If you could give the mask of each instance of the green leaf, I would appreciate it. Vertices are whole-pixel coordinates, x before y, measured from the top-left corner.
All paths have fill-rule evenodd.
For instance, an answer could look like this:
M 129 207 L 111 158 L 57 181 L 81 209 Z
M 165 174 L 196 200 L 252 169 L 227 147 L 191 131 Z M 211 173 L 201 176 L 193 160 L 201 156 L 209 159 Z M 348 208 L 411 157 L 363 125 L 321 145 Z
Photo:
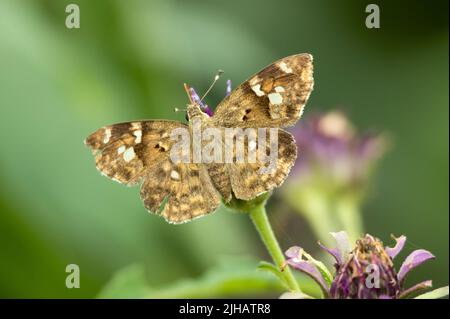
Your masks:
M 333 277 L 326 266 L 321 262 L 314 259 L 313 261 L 316 266 L 328 285 L 329 286 L 331 286 L 333 279 Z
M 104 288 L 98 296 L 100 298 L 208 298 L 232 296 L 251 296 L 270 293 L 281 294 L 285 289 L 273 276 L 266 273 L 256 271 L 257 262 L 239 259 L 240 260 L 223 263 L 216 268 L 209 271 L 197 278 L 192 278 L 184 279 L 158 287 L 152 287 L 146 279 L 144 268 L 142 265 L 132 265 L 118 272 L 108 284 Z
M 98 297 L 101 298 L 142 298 L 146 295 L 151 293 L 150 287 L 146 285 L 147 280 L 146 279 L 144 267 L 142 265 L 134 264 L 136 265 L 131 265 L 121 270 L 114 275 L 112 280 L 103 288 Z
M 275 275 L 281 282 L 288 291 L 289 289 L 289 287 L 287 283 L 281 273 L 279 269 L 273 264 L 268 262 L 262 261 L 261 261 L 258 266 L 258 269 L 266 271 L 271 273 Z
M 449 286 L 445 286 L 426 293 L 420 295 L 414 298 L 415 299 L 437 299 L 447 297 L 449 294 Z
M 246 297 L 269 296 L 278 297 L 287 290 L 282 283 L 271 274 L 261 271 L 257 271 L 257 262 L 253 260 L 249 260 L 245 258 L 234 258 L 226 260 L 213 269 L 196 278 L 188 278 L 157 286 L 152 286 L 148 281 L 145 274 L 145 268 L 141 265 L 131 265 L 118 272 L 102 290 L 97 297 L 102 298 L 200 298 Z M 299 277 L 298 280 L 304 293 L 313 296 L 321 295 L 313 281 L 306 277 Z M 273 272 L 276 267 L 268 263 L 262 263 L 262 268 Z
M 328 269 L 322 262 L 315 259 L 309 254 L 304 251 L 303 250 L 303 255 L 310 261 L 314 263 L 317 267 L 319 271 L 323 277 L 328 286 L 331 286 L 333 280 L 333 276 L 332 275 Z

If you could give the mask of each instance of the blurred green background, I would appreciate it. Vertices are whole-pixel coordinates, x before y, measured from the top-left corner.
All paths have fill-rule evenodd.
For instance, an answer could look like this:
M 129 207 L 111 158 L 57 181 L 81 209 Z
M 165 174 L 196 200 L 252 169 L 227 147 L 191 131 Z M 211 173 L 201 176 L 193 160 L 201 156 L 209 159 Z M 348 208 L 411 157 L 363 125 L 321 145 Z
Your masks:
M 186 81 L 201 92 L 206 89 L 217 69 L 223 69 L 236 85 L 264 66 L 281 57 L 302 52 L 313 53 L 315 63 L 315 88 L 303 117 L 314 111 L 341 109 L 362 130 L 370 128 L 388 132 L 394 145 L 382 162 L 364 212 L 365 229 L 388 243 L 390 234 L 407 234 L 409 241 L 404 254 L 418 247 L 432 251 L 438 258 L 414 272 L 411 281 L 432 278 L 436 287 L 448 284 L 449 235 L 448 62 L 448 1 L 375 1 L 381 8 L 381 29 L 366 29 L 365 1 L 175 1 L 48 1 L 0 0 L 0 275 L 0 297 L 95 297 L 117 270 L 132 265 L 143 265 L 149 286 L 163 287 L 182 278 L 195 278 L 218 265 L 224 256 L 247 256 L 256 260 L 267 257 L 247 216 L 222 211 L 188 224 L 173 226 L 145 211 L 140 201 L 137 188 L 128 188 L 101 177 L 95 169 L 92 155 L 82 142 L 89 133 L 106 124 L 141 118 L 166 118 L 183 120 L 184 114 L 173 114 L 173 106 L 183 106 L 188 102 L 181 85 Z M 313 252 L 317 249 L 309 226 L 301 222 L 297 231 L 276 231 L 284 246 L 301 243 Z M 72 2 L 80 5 L 81 29 L 66 29 L 65 6 Z M 81 289 L 65 288 L 66 264 L 77 263 L 81 270 Z M 208 98 L 209 105 L 217 105 L 224 93 L 225 80 L 221 80 Z M 283 212 L 270 212 L 275 225 L 282 223 Z

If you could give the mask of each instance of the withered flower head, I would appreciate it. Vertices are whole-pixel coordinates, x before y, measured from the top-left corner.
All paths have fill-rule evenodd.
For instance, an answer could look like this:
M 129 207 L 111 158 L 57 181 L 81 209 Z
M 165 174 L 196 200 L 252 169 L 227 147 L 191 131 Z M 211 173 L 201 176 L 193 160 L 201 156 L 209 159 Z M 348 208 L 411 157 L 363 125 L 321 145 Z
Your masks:
M 358 134 L 346 116 L 340 112 L 333 111 L 321 114 L 311 115 L 292 130 L 299 150 L 299 155 L 293 171 L 297 178 L 291 178 L 291 181 L 303 183 L 316 182 L 336 185 L 338 187 L 359 186 L 365 183 L 373 166 L 385 152 L 386 142 L 384 137 L 376 134 Z
M 348 260 L 341 265 L 338 269 L 330 289 L 330 297 L 337 299 L 345 298 L 358 299 L 371 299 L 383 297 L 395 298 L 400 293 L 400 287 L 395 269 L 392 260 L 385 250 L 381 241 L 367 234 L 366 236 L 356 242 L 356 246 L 349 255 Z M 370 276 L 373 275 L 373 281 Z
M 300 247 L 291 247 L 286 253 L 288 264 L 312 277 L 320 285 L 326 298 L 341 299 L 393 299 L 410 297 L 414 292 L 432 287 L 431 280 L 424 281 L 409 288 L 405 289 L 404 284 L 406 276 L 409 271 L 435 256 L 423 249 L 413 251 L 405 260 L 397 272 L 394 267 L 393 260 L 402 249 L 406 241 L 406 236 L 395 237 L 396 243 L 395 247 L 385 247 L 380 240 L 368 234 L 356 242 L 356 246 L 351 251 L 347 235 L 344 231 L 336 233 L 331 233 L 338 243 L 336 248 L 331 249 L 319 244 L 324 249 L 334 257 L 336 271 L 333 277 L 323 264 L 304 252 Z

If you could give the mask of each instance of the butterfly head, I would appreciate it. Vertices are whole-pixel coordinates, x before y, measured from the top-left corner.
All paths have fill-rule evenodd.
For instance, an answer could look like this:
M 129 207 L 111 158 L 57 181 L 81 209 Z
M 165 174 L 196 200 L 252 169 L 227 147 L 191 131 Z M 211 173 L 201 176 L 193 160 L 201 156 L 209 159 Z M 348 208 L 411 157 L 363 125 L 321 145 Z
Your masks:
M 206 103 L 205 105 L 202 101 L 194 89 L 194 88 L 190 87 L 186 84 L 184 84 L 184 87 L 189 99 L 189 102 L 187 106 L 187 120 L 190 121 L 195 118 L 208 117 L 212 117 L 213 113 Z

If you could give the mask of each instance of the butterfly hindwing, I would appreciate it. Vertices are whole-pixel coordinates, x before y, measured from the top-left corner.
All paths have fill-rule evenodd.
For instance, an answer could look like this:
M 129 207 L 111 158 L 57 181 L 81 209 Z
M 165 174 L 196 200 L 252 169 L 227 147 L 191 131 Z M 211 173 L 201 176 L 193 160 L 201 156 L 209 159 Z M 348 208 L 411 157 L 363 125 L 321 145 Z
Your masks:
M 250 200 L 263 193 L 271 190 L 281 185 L 284 181 L 289 173 L 291 168 L 294 164 L 297 156 L 297 148 L 293 136 L 282 129 L 277 129 L 278 138 L 277 145 L 277 156 L 270 160 L 270 154 L 264 162 L 259 161 L 255 163 L 231 164 L 227 164 L 227 169 L 233 192 L 236 198 L 246 200 Z M 266 149 L 266 155 L 271 152 L 268 138 Z
M 214 186 L 219 192 L 225 202 L 229 202 L 233 193 L 236 198 L 248 200 L 281 185 L 287 176 L 296 159 L 297 153 L 297 148 L 293 136 L 284 130 L 279 128 L 274 128 L 261 132 L 262 136 L 260 136 L 260 130 L 254 130 L 254 135 L 251 139 L 250 134 L 246 133 L 247 129 L 234 128 L 228 133 L 223 133 L 224 136 L 230 133 L 229 138 L 234 140 L 234 144 L 231 149 L 227 150 L 226 141 L 222 140 L 220 147 L 223 154 L 229 154 L 233 162 L 205 164 Z M 244 152 L 242 157 L 237 156 L 237 152 L 238 144 L 242 144 L 239 148 Z M 275 140 L 272 135 L 277 135 Z M 265 143 L 261 142 L 265 137 Z M 241 139 L 236 137 L 241 135 Z M 253 152 L 252 156 L 248 152 Z
M 308 54 L 298 54 L 281 59 L 266 67 L 236 88 L 218 106 L 211 121 L 217 126 L 232 127 L 284 127 L 294 125 L 302 114 L 305 105 L 313 88 L 313 73 L 312 56 Z
M 153 213 L 158 213 L 171 223 L 182 223 L 207 214 L 215 210 L 220 205 L 220 195 L 213 186 L 205 166 L 201 164 L 173 163 L 168 159 L 157 166 L 153 166 L 148 172 L 141 187 L 141 197 L 147 210 Z

